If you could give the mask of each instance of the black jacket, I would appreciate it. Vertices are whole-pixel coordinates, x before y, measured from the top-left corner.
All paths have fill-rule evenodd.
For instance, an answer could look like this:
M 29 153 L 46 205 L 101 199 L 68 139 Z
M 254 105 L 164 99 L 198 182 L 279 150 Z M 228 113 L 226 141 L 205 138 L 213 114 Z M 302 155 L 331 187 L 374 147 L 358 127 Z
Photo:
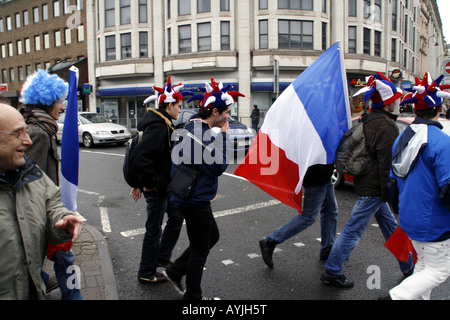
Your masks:
M 141 121 L 138 124 L 137 129 L 144 132 L 142 140 L 135 148 L 131 159 L 132 167 L 143 187 L 151 189 L 156 188 L 158 192 L 165 193 L 170 180 L 171 160 L 171 155 L 172 143 L 171 138 L 174 128 L 170 117 L 166 111 L 160 109 L 156 110 L 152 109 L 148 109 Z
M 360 196 L 381 197 L 382 201 L 388 201 L 387 192 L 387 180 L 390 172 L 392 149 L 393 144 L 399 133 L 398 128 L 395 123 L 397 116 L 380 109 L 374 109 L 369 113 L 368 117 L 381 113 L 385 114 L 386 117 L 372 120 L 364 125 L 364 130 L 366 141 L 366 147 L 371 155 L 376 159 L 376 163 L 372 169 L 367 174 L 360 176 L 354 178 L 355 191 Z

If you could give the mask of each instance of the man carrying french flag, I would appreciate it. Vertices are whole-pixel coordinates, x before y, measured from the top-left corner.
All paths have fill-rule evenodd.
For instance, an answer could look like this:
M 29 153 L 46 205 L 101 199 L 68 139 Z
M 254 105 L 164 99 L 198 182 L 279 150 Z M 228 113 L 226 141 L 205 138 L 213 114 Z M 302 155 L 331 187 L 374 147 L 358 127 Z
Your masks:
M 243 177 L 282 202 L 302 213 L 302 183 L 308 167 L 318 164 L 334 164 L 336 150 L 344 133 L 349 129 L 350 121 L 347 84 L 340 43 L 336 43 L 325 52 L 309 67 L 281 94 L 268 111 L 263 124 L 243 163 L 235 170 L 235 174 Z

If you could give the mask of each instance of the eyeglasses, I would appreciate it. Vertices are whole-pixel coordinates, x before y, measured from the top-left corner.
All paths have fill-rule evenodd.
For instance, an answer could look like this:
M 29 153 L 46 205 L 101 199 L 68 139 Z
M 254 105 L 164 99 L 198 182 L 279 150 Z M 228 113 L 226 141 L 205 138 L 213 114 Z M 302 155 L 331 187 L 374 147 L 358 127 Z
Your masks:
M 20 140 L 25 140 L 28 136 L 28 134 L 26 130 L 22 130 L 18 132 L 1 131 L 0 132 L 1 133 L 5 133 L 11 135 L 16 135 L 16 137 Z

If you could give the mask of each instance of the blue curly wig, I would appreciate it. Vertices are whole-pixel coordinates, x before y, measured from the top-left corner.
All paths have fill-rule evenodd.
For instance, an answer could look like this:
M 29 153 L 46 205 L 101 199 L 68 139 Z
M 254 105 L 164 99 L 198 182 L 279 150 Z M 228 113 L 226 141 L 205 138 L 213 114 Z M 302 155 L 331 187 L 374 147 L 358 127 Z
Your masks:
M 54 74 L 50 74 L 44 70 L 39 70 L 32 75 L 28 77 L 21 90 L 21 102 L 26 105 L 40 105 L 51 106 L 57 99 L 65 99 L 68 92 L 68 84 L 61 78 Z

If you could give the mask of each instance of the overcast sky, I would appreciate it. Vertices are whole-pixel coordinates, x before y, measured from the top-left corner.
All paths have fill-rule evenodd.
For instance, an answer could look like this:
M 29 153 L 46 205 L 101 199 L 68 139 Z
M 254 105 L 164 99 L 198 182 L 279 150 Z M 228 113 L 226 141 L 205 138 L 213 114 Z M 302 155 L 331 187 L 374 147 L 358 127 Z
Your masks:
M 450 22 L 449 18 L 450 8 L 450 0 L 437 0 L 438 5 L 442 22 L 443 26 L 443 34 L 447 43 L 450 43 Z

